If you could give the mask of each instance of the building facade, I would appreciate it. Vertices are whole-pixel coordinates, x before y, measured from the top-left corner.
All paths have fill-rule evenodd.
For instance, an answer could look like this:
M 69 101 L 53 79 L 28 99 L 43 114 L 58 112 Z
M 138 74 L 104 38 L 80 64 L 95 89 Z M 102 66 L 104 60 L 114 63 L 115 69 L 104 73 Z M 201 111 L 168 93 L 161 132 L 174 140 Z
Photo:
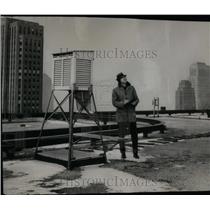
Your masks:
M 189 80 L 181 80 L 179 84 L 179 86 L 177 90 L 176 91 L 176 95 L 175 99 L 176 103 L 176 110 L 190 110 L 195 109 L 195 100 L 194 89 L 193 89 Z
M 7 18 L 2 18 L 1 30 L 2 38 L 2 63 L 1 67 L 2 77 L 2 113 L 17 114 L 26 114 L 42 112 L 42 88 L 43 66 L 43 27 L 37 23 L 13 19 Z
M 209 66 L 204 63 L 198 62 L 196 63 L 191 65 L 190 68 L 190 79 L 193 89 L 194 87 L 195 95 L 196 109 L 210 109 L 210 66 Z
M 8 98 L 9 92 L 9 58 L 10 40 L 10 24 L 14 21 L 15 21 L 14 19 L 6 18 L 2 18 L 1 21 L 1 85 L 2 83 L 1 90 L 1 105 L 2 113 L 8 113 L 8 102 L 9 96 Z

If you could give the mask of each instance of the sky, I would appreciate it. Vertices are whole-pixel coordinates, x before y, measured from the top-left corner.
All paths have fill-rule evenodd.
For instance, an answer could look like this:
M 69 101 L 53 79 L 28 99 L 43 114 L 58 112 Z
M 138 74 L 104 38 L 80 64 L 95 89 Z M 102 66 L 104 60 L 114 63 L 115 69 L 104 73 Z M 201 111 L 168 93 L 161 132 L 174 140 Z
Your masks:
M 210 24 L 206 22 L 193 22 L 149 20 L 106 18 L 70 17 L 17 17 L 20 19 L 37 22 L 44 26 L 44 74 L 48 79 L 52 78 L 53 70 L 53 65 L 52 53 L 60 52 L 61 48 L 63 52 L 67 50 L 93 50 L 99 53 L 103 52 L 107 53 L 113 50 L 121 51 L 125 53 L 127 51 L 130 56 L 132 51 L 134 54 L 128 58 L 123 58 L 116 57 L 114 53 L 107 57 L 97 56 L 94 61 L 93 74 L 93 82 L 98 110 L 115 110 L 111 103 L 111 98 L 112 88 L 116 86 L 116 75 L 120 72 L 127 74 L 128 81 L 135 87 L 141 101 L 137 107 L 138 110 L 151 110 L 153 97 L 160 97 L 160 106 L 166 106 L 167 109 L 175 109 L 175 92 L 178 86 L 180 80 L 188 79 L 190 64 L 197 62 L 205 62 L 208 66 L 210 63 Z M 43 109 L 45 109 L 51 89 L 49 83 L 44 81 Z M 137 52 L 143 52 L 142 56 L 137 57 Z

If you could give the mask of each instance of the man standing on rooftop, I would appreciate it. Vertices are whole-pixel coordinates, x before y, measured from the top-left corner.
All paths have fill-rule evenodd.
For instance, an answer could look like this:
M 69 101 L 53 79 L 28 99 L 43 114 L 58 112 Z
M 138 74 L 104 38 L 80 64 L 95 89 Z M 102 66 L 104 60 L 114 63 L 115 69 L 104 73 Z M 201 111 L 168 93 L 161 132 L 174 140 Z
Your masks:
M 127 133 L 131 133 L 132 143 L 133 153 L 133 157 L 138 159 L 139 158 L 138 153 L 138 136 L 136 122 L 136 117 L 135 108 L 139 102 L 139 99 L 136 92 L 135 88 L 128 82 L 126 77 L 123 73 L 119 73 L 117 76 L 116 80 L 118 81 L 118 87 L 114 88 L 112 94 L 112 102 L 113 106 L 115 106 L 117 110 L 116 113 L 116 119 L 118 123 L 119 131 L 119 137 L 124 138 Z M 125 142 L 121 140 L 120 145 L 120 150 L 122 159 L 126 159 L 126 153 Z

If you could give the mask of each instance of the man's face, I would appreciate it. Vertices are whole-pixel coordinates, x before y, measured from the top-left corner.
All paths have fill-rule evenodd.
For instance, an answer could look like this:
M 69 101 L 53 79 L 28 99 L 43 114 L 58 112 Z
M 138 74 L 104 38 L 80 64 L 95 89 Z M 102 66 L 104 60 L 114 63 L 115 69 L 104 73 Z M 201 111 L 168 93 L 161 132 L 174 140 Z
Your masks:
M 125 85 L 127 83 L 127 79 L 128 78 L 124 77 L 123 78 L 122 77 L 120 81 L 122 85 Z

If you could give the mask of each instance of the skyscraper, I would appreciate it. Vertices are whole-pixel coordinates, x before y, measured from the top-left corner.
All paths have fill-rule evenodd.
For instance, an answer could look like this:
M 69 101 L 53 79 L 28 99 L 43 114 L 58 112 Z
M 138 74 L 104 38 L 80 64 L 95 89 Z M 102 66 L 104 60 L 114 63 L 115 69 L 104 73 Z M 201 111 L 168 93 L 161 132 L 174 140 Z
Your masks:
M 2 106 L 2 113 L 8 113 L 8 104 L 9 96 L 8 98 L 9 92 L 9 58 L 10 40 L 10 25 L 15 19 L 6 18 L 2 18 L 1 21 L 1 76 L 2 82 L 1 80 L 2 87 L 1 85 L 2 96 L 1 100 Z
M 209 66 L 204 63 L 198 62 L 196 63 L 191 65 L 190 68 L 190 80 L 194 89 L 195 93 L 196 109 L 210 109 L 210 66 Z
M 179 84 L 179 86 L 177 90 L 176 91 L 176 99 L 175 97 L 176 105 L 176 109 L 179 110 L 188 110 L 195 109 L 195 101 L 194 90 L 191 85 L 190 81 L 186 80 L 181 80 Z
M 2 77 L 2 113 L 9 113 L 13 114 L 26 113 L 33 113 L 42 111 L 42 94 L 43 60 L 43 27 L 37 23 L 31 22 L 8 18 L 2 18 L 1 23 L 2 47 L 1 51 L 2 53 L 1 57 L 2 61 L 1 69 Z

